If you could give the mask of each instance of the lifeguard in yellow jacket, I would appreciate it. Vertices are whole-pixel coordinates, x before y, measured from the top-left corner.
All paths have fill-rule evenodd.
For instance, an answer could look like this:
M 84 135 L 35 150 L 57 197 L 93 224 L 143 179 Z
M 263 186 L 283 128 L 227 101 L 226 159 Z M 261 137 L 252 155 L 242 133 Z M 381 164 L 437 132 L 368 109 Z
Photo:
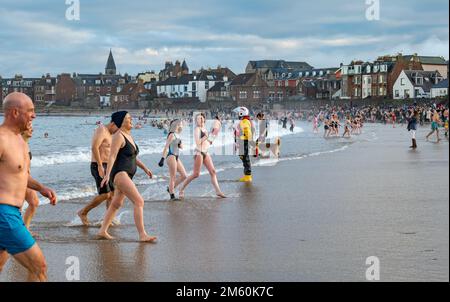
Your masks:
M 251 123 L 249 115 L 249 110 L 245 107 L 239 107 L 233 110 L 239 117 L 240 121 L 235 133 L 236 140 L 239 140 L 239 156 L 243 163 L 244 169 L 244 176 L 238 181 L 245 182 L 252 182 L 252 176 L 250 156 L 250 142 L 253 141 L 252 123 Z

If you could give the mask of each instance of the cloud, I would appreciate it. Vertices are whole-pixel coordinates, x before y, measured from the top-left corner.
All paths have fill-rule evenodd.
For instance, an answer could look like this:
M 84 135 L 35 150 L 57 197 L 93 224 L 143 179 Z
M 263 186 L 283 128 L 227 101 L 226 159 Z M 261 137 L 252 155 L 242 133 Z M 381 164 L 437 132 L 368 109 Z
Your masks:
M 447 56 L 449 35 L 448 12 L 448 0 L 433 0 L 425 1 L 413 0 L 381 1 L 380 21 L 370 22 L 365 19 L 365 0 L 353 0 L 337 2 L 333 0 L 316 0 L 312 2 L 292 0 L 253 0 L 241 1 L 199 0 L 187 2 L 183 0 L 153 1 L 136 0 L 126 2 L 109 0 L 81 1 L 81 21 L 71 22 L 64 19 L 66 6 L 63 1 L 42 0 L 38 1 L 20 0 L 6 2 L 0 9 L 0 74 L 5 77 L 20 73 L 32 76 L 39 76 L 43 73 L 73 72 L 96 73 L 103 71 L 110 47 L 112 48 L 118 70 L 132 74 L 151 69 L 160 70 L 166 60 L 186 60 L 191 69 L 216 65 L 228 66 L 236 72 L 243 72 L 248 60 L 263 59 L 280 59 L 305 61 L 316 67 L 336 66 L 354 59 L 373 60 L 379 55 L 400 52 Z
M 44 21 L 46 18 L 35 13 L 20 11 L 7 11 L 3 9 L 0 9 L 2 28 L 10 30 L 6 34 L 18 40 L 25 40 L 31 44 L 43 46 L 56 44 L 66 46 L 87 43 L 94 40 L 96 37 L 92 30 L 70 28 L 63 23 L 53 23 Z

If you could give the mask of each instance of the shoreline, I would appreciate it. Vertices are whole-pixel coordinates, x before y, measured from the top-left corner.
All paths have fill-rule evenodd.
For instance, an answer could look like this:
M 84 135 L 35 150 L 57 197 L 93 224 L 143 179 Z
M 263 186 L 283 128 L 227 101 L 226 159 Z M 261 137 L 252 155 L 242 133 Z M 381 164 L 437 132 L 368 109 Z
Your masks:
M 128 201 L 120 213 L 122 225 L 111 229 L 111 234 L 120 239 L 110 242 L 94 240 L 98 227 L 64 227 L 75 215 L 77 209 L 86 203 L 81 199 L 57 205 L 58 209 L 46 205 L 38 210 L 33 227 L 40 236 L 38 242 L 47 258 L 50 281 L 65 281 L 65 259 L 73 255 L 80 259 L 81 281 L 223 281 L 283 282 L 291 281 L 365 281 L 366 257 L 377 256 L 381 264 L 381 281 L 449 281 L 449 186 L 449 149 L 447 140 L 437 144 L 423 140 L 428 128 L 420 128 L 417 134 L 419 149 L 414 151 L 408 149 L 409 137 L 406 129 L 377 126 L 367 126 L 366 131 L 377 128 L 378 132 L 367 140 L 352 144 L 342 152 L 327 153 L 300 159 L 280 162 L 275 166 L 254 166 L 254 182 L 248 185 L 234 182 L 242 171 L 233 169 L 219 173 L 219 180 L 225 192 L 230 192 L 230 197 L 222 201 L 212 197 L 208 175 L 202 175 L 186 193 L 186 200 L 182 202 L 159 201 L 146 199 L 145 218 L 149 233 L 159 236 L 159 243 L 155 245 L 137 244 L 132 209 Z M 11 261 L 0 275 L 0 281 L 24 281 L 24 271 Z M 99 207 L 92 215 L 93 222 L 103 216 L 105 207 Z

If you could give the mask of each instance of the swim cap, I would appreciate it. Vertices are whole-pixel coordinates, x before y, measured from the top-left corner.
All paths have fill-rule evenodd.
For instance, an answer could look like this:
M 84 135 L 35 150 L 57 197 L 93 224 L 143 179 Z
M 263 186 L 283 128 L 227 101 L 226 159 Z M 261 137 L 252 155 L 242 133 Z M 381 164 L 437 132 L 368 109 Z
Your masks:
M 127 111 L 120 111 L 112 114 L 111 118 L 111 122 L 112 122 L 119 128 L 121 128 L 123 122 L 125 117 L 128 113 Z

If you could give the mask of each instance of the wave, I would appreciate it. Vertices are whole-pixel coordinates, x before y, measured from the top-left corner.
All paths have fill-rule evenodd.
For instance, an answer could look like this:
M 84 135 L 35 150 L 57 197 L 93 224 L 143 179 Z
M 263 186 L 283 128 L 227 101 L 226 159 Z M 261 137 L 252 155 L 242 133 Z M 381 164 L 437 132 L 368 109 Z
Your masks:
M 34 156 L 30 166 L 34 167 L 41 167 L 55 165 L 59 165 L 84 162 L 88 164 L 91 160 L 91 154 L 90 147 L 77 147 L 74 149 L 69 149 L 62 152 L 54 152 L 47 155 L 38 155 Z M 157 138 L 153 138 L 144 140 L 140 139 L 136 140 L 140 148 L 140 155 L 149 155 L 161 153 L 165 144 L 163 136 L 160 140 Z M 215 141 L 212 147 L 212 152 L 226 146 L 234 145 L 234 138 L 233 131 L 227 127 L 226 131 L 223 131 Z M 304 129 L 300 127 L 295 127 L 292 132 L 287 129 L 280 128 L 274 121 L 270 126 L 270 129 L 268 139 L 303 133 Z M 181 152 L 181 154 L 191 154 L 195 147 L 192 131 L 187 129 L 183 134 L 182 137 L 184 148 Z
M 137 186 L 149 186 L 146 190 L 141 193 L 145 200 L 163 200 L 167 197 L 166 186 L 164 183 L 168 181 L 168 175 L 155 175 L 153 179 L 136 179 L 135 182 Z M 315 157 L 324 154 L 329 154 L 346 150 L 350 146 L 346 145 L 339 148 L 331 150 L 316 152 L 300 155 L 281 158 L 274 158 L 260 159 L 252 163 L 254 167 L 275 166 L 280 162 L 304 159 L 308 157 Z M 59 202 L 86 198 L 95 196 L 97 193 L 95 186 L 89 186 L 79 190 L 72 190 L 61 193 L 57 192 Z M 233 163 L 221 168 L 217 168 L 215 172 L 220 173 L 228 170 L 237 169 L 241 169 L 242 165 L 239 163 Z M 48 200 L 41 197 L 40 200 L 40 205 L 45 205 L 50 204 Z M 201 176 L 208 174 L 208 172 L 203 170 L 200 174 Z M 28 206 L 25 202 L 23 209 L 25 210 Z M 187 171 L 189 176 L 193 171 Z M 155 190 L 154 185 L 159 187 Z M 73 224 L 75 225 L 78 223 L 74 221 Z

